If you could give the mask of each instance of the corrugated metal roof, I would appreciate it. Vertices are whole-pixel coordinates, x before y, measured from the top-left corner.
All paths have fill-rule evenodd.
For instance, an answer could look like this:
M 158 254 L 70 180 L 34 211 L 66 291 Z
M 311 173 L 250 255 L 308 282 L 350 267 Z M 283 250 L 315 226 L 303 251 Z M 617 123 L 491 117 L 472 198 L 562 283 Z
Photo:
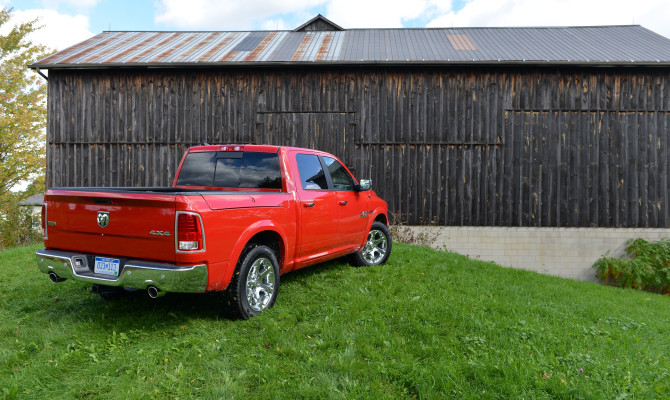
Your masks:
M 225 65 L 315 64 L 320 63 L 351 64 L 487 64 L 492 63 L 515 64 L 533 63 L 548 64 L 645 65 L 670 65 L 670 40 L 638 25 L 621 26 L 573 27 L 497 28 L 358 29 L 339 31 L 170 32 L 104 32 L 83 42 L 31 64 L 34 68 L 92 68 L 147 66 L 162 67 Z
M 25 200 L 19 203 L 22 206 L 41 206 L 44 202 L 44 194 L 36 194 L 29 197 Z

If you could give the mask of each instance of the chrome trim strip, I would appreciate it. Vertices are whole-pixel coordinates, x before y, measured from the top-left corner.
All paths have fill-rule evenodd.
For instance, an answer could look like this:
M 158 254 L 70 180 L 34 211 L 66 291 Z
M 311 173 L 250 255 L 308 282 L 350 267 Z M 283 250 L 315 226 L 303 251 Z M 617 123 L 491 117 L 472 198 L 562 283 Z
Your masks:
M 43 240 L 48 240 L 48 228 L 49 222 L 47 216 L 48 218 L 48 213 L 47 211 L 48 207 L 46 202 L 43 202 L 43 213 L 44 223 Z
M 146 289 L 150 286 L 154 286 L 165 292 L 197 293 L 206 291 L 208 276 L 207 266 L 202 264 L 183 266 L 167 263 L 161 263 L 139 260 L 130 260 L 125 264 L 117 277 L 94 274 L 88 266 L 76 268 L 74 260 L 86 260 L 89 254 L 43 249 L 36 252 L 36 262 L 39 270 L 44 273 L 54 272 L 58 277 L 96 284 L 111 286 L 141 289 Z

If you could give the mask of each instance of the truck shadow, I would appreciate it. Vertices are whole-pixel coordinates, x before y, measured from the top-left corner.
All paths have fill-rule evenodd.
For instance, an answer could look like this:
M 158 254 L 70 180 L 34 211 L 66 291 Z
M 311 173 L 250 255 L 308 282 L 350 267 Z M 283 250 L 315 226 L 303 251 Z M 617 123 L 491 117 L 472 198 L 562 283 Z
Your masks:
M 90 292 L 90 287 L 77 284 L 77 288 L 63 292 L 62 307 L 69 303 L 66 309 L 50 305 L 49 319 L 66 318 L 75 314 L 77 319 L 98 323 L 105 329 L 113 329 L 119 331 L 137 329 L 147 332 L 178 328 L 186 323 L 198 321 L 238 322 L 227 315 L 222 299 L 221 293 L 190 294 L 186 293 L 170 293 L 155 299 L 150 298 L 146 291 L 127 292 L 112 298 L 105 298 Z M 322 275 L 332 273 L 334 269 L 346 268 L 346 260 L 338 259 L 281 275 L 279 298 L 285 290 L 290 290 L 295 286 L 305 286 Z
M 336 259 L 312 266 L 287 273 L 281 276 L 281 285 L 291 282 L 300 283 L 308 283 L 311 277 L 325 274 L 331 272 L 336 268 L 348 265 L 346 257 Z

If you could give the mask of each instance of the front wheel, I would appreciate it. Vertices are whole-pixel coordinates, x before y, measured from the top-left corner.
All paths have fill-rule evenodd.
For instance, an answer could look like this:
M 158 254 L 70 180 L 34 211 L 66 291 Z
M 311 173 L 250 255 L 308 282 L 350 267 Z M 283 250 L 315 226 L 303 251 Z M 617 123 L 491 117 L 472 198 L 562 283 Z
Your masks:
M 227 311 L 235 317 L 245 319 L 258 315 L 273 305 L 277 297 L 279 285 L 279 270 L 276 255 L 268 246 L 254 245 L 244 252 L 237 266 L 232 279 L 224 295 Z
M 392 237 L 386 225 L 380 222 L 374 222 L 369 232 L 365 246 L 359 252 L 354 254 L 353 258 L 356 265 L 361 266 L 371 266 L 385 264 L 391 253 L 392 247 Z

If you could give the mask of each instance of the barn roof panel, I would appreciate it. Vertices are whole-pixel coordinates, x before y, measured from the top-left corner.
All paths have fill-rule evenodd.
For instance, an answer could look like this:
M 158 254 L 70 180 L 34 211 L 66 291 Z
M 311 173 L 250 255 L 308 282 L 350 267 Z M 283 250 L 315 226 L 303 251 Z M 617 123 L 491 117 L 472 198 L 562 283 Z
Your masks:
M 523 64 L 670 65 L 670 40 L 638 25 L 587 27 L 471 28 L 356 29 L 337 31 L 172 32 L 105 32 L 34 63 L 32 68 L 97 68 L 161 66 L 168 67 L 184 67 L 200 65 L 246 65 L 334 63 L 359 65 L 364 64 Z

